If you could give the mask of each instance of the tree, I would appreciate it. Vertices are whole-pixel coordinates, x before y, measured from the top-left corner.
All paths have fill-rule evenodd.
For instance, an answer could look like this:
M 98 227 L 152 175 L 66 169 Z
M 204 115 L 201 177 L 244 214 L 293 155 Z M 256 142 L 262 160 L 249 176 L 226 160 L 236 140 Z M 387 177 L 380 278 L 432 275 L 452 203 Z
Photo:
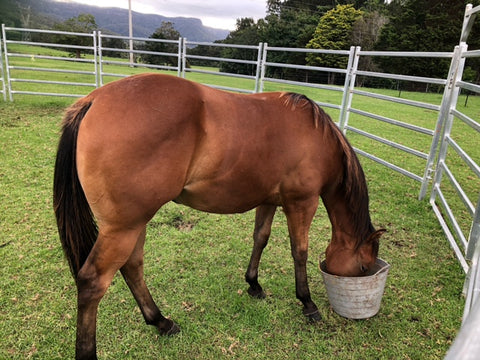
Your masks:
M 230 33 L 223 43 L 229 44 L 246 45 L 257 45 L 260 41 L 258 27 L 253 18 L 240 18 L 242 19 L 237 19 L 236 30 Z M 222 57 L 243 60 L 256 61 L 258 54 L 255 50 L 250 49 L 230 48 L 226 48 L 222 50 Z M 256 66 L 251 64 L 242 64 L 227 62 L 222 62 L 220 65 L 220 71 L 224 72 L 249 75 L 255 75 L 256 70 Z
M 381 29 L 388 23 L 388 18 L 380 12 L 376 10 L 369 12 L 365 12 L 362 16 L 357 19 L 353 25 L 352 32 L 352 43 L 358 46 L 361 46 L 362 50 L 366 51 L 373 50 L 375 45 L 378 40 Z M 360 56 L 359 61 L 358 68 L 367 71 L 378 71 L 380 70 L 377 64 L 375 63 L 373 58 L 369 56 Z M 373 86 L 376 80 L 366 77 L 358 76 L 357 79 L 358 86 L 363 86 L 367 84 Z
M 351 5 L 337 5 L 334 9 L 330 10 L 321 17 L 312 39 L 307 43 L 307 48 L 314 49 L 345 50 L 354 45 L 352 41 L 352 31 L 354 23 L 362 16 L 364 12 L 356 9 Z M 322 66 L 340 68 L 345 68 L 349 60 L 344 56 L 325 54 L 309 53 L 306 58 L 308 65 L 315 66 Z M 329 83 L 334 83 L 334 77 L 335 73 L 329 73 Z
M 174 56 L 162 56 L 150 54 L 146 54 L 141 57 L 147 63 L 159 65 L 163 65 L 178 66 L 178 59 L 177 55 L 178 47 L 176 44 L 171 43 L 148 41 L 145 46 L 145 50 L 152 52 L 169 53 L 174 54 Z M 169 22 L 162 22 L 161 26 L 155 30 L 155 31 L 150 37 L 151 39 L 174 40 L 178 40 L 180 37 L 180 33 L 174 28 L 173 23 Z
M 61 23 L 54 24 L 54 29 L 56 30 L 68 32 L 87 33 L 91 33 L 98 28 L 93 15 L 89 14 L 81 14 L 77 17 L 73 17 Z M 92 39 L 84 36 L 68 35 L 61 34 L 55 37 L 55 41 L 60 44 L 64 44 L 82 46 L 93 46 Z M 75 49 L 74 52 L 76 58 L 80 58 L 82 53 L 82 49 Z
M 478 5 L 480 1 L 476 0 L 446 2 L 442 0 L 395 0 L 388 6 L 389 22 L 382 29 L 378 40 L 375 46 L 375 50 L 429 52 L 430 51 L 442 51 L 451 52 L 459 41 L 465 7 L 466 3 L 473 3 Z M 383 71 L 408 75 L 445 78 L 451 60 L 447 59 L 426 58 L 413 61 L 407 58 L 392 58 L 382 57 L 377 60 Z M 478 48 L 478 37 L 472 37 L 468 40 L 471 47 Z M 419 84 L 415 86 L 424 86 Z

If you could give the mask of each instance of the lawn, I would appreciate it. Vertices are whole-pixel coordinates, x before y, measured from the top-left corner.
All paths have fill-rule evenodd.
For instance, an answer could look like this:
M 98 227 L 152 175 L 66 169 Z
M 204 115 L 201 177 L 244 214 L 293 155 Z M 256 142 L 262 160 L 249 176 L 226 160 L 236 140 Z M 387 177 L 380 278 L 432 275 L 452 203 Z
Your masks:
M 318 265 L 330 237 L 330 226 L 324 209 L 320 206 L 312 225 L 308 268 L 312 297 L 319 307 L 323 321 L 317 324 L 308 324 L 301 312 L 301 306 L 295 297 L 293 269 L 285 217 L 279 208 L 273 226 L 271 239 L 262 260 L 259 278 L 267 293 L 267 299 L 257 300 L 248 296 L 243 278 L 251 252 L 254 212 L 237 215 L 217 215 L 203 213 L 170 203 L 160 210 L 149 225 L 145 253 L 147 284 L 162 311 L 178 323 L 182 331 L 174 337 L 164 338 L 145 325 L 139 310 L 121 276 L 116 277 L 100 306 L 98 322 L 98 352 L 101 359 L 210 359 L 215 358 L 254 359 L 439 359 L 445 355 L 460 326 L 464 303 L 462 292 L 464 275 L 427 201 L 417 201 L 420 184 L 367 159 L 361 158 L 370 188 L 372 221 L 376 227 L 385 227 L 388 231 L 381 240 L 380 257 L 392 264 L 379 314 L 367 320 L 347 320 L 335 314 L 329 306 Z M 0 218 L 0 359 L 73 359 L 76 322 L 76 290 L 58 239 L 52 208 L 52 176 L 60 122 L 64 108 L 74 100 L 18 95 L 14 103 L 0 102 L 0 199 L 2 206 Z M 383 105 L 382 111 L 403 115 L 403 121 L 433 128 L 436 115 L 423 110 L 405 111 L 393 105 Z M 463 144 L 478 159 L 478 148 L 466 129 L 460 127 L 457 132 L 463 140 Z M 428 141 L 412 139 L 410 134 L 399 134 L 399 141 L 422 148 L 428 145 Z M 382 152 L 362 137 L 348 135 L 355 146 Z M 433 102 L 438 101 L 438 94 L 403 93 L 402 96 Z M 339 96 L 314 89 L 303 89 L 306 94 L 317 100 Z M 478 98 L 471 98 L 466 112 L 478 117 L 480 106 Z M 421 166 L 407 157 L 403 162 L 420 172 Z M 366 109 L 377 109 L 379 105 L 368 101 L 361 104 Z M 209 82 L 199 74 L 190 74 L 196 81 Z M 298 88 L 286 86 L 280 90 L 294 90 Z M 339 112 L 329 110 L 335 120 Z M 475 196 L 475 181 L 470 193 Z M 352 122 L 364 120 L 352 117 Z M 460 171 L 467 180 L 469 175 Z

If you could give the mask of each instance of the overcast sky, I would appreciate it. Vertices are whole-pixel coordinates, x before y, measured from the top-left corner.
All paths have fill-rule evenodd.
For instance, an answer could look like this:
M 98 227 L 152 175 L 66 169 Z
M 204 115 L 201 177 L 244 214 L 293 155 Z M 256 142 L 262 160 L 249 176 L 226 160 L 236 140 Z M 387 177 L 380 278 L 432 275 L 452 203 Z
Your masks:
M 235 30 L 236 18 L 250 17 L 256 20 L 265 17 L 266 7 L 266 0 L 131 0 L 132 6 L 132 11 L 162 15 L 169 17 L 193 17 L 201 19 L 205 26 L 224 29 Z M 62 0 L 65 1 L 72 1 L 92 5 L 108 7 L 119 7 L 128 9 L 128 0 Z

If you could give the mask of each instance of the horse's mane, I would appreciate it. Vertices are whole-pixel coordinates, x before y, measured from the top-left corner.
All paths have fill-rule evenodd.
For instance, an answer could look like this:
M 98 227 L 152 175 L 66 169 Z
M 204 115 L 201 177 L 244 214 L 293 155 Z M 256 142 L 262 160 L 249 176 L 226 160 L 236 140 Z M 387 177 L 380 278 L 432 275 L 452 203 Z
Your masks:
M 318 104 L 304 95 L 293 93 L 285 93 L 286 100 L 286 104 L 294 107 L 297 106 L 301 107 L 310 106 L 312 110 L 312 114 L 315 128 L 322 127 L 324 136 L 330 136 L 336 139 L 340 147 L 343 151 L 343 167 L 344 171 L 342 181 L 340 185 L 340 191 L 344 193 L 347 201 L 347 205 L 351 211 L 351 221 L 354 226 L 354 236 L 358 239 L 355 247 L 358 249 L 369 237 L 375 230 L 371 222 L 369 211 L 369 200 L 367 184 L 363 170 L 353 148 L 339 128 Z M 378 242 L 374 242 L 373 250 L 375 257 L 378 252 Z

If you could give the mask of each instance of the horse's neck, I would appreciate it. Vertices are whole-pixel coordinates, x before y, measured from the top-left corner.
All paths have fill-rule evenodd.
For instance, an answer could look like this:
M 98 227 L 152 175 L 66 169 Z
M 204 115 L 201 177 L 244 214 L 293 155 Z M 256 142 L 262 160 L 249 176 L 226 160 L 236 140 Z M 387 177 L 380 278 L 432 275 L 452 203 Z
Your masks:
M 344 246 L 350 248 L 355 248 L 361 243 L 367 239 L 370 234 L 375 231 L 371 222 L 368 206 L 368 196 L 365 204 L 353 204 L 344 197 L 344 192 L 336 190 L 334 194 L 326 194 L 322 199 L 327 210 L 332 227 L 332 236 L 331 243 L 337 246 Z
M 350 208 L 347 204 L 346 199 L 340 196 L 333 194 L 328 194 L 322 197 L 322 199 L 328 214 L 332 227 L 332 232 L 336 237 L 341 238 L 348 238 L 353 237 L 354 233 L 353 224 L 353 215 Z M 349 236 L 340 236 L 342 235 L 351 235 Z

